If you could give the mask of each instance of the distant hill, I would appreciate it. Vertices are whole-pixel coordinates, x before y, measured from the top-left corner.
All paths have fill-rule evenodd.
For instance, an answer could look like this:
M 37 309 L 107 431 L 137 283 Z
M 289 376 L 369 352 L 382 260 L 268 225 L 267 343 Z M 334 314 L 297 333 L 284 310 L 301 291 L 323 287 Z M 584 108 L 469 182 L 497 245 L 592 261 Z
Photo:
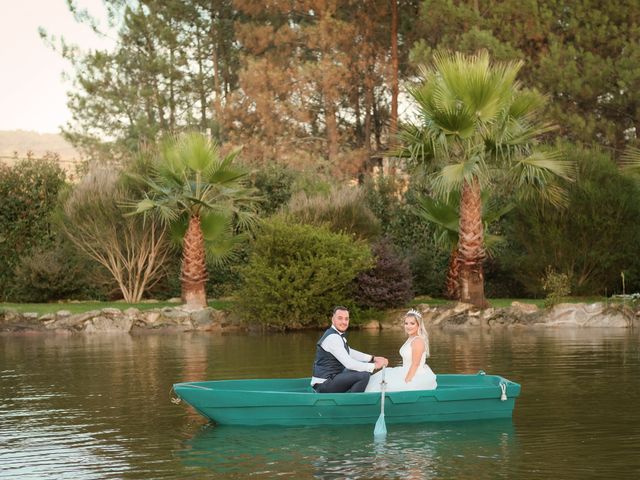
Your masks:
M 80 154 L 59 134 L 45 133 L 41 133 L 30 131 L 17 130 L 15 131 L 0 131 L 0 155 L 5 156 L 13 156 L 16 151 L 19 157 L 25 156 L 28 151 L 32 151 L 37 156 L 41 156 L 48 152 L 53 152 L 59 154 L 61 158 L 69 159 L 80 158 Z
M 68 171 L 73 171 L 76 165 L 81 161 L 81 154 L 59 134 L 41 133 L 30 131 L 16 130 L 14 131 L 0 131 L 0 161 L 7 164 L 11 164 L 15 161 L 13 157 L 17 154 L 17 158 L 25 158 L 30 150 L 36 158 L 42 157 L 48 152 L 59 154 L 61 167 Z

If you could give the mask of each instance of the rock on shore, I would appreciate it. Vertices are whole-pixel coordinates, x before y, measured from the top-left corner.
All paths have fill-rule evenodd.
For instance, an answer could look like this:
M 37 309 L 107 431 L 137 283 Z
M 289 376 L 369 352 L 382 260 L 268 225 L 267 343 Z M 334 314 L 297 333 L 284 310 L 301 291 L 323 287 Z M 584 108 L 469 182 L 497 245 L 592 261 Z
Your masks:
M 10 309 L 0 310 L 0 332 L 17 332 L 96 333 L 141 333 L 151 331 L 236 331 L 244 328 L 239 322 L 231 320 L 226 312 L 210 308 L 194 311 L 186 310 L 179 307 L 164 307 L 166 308 L 141 311 L 135 308 L 129 308 L 124 311 L 116 308 L 107 308 L 74 314 L 66 310 L 60 310 L 54 314 L 20 313 Z
M 113 307 L 75 314 L 63 309 L 54 314 L 20 313 L 10 309 L 0 310 L 0 332 L 26 333 L 37 332 L 78 333 L 140 333 L 156 331 L 172 331 L 176 332 L 193 331 L 218 332 L 253 330 L 256 326 L 244 324 L 226 312 L 209 308 L 193 311 L 177 306 L 143 311 L 133 308 L 122 310 Z M 625 305 L 600 303 L 586 304 L 560 304 L 548 309 L 540 309 L 534 305 L 514 302 L 510 307 L 480 310 L 468 304 L 459 303 L 446 306 L 419 305 L 417 309 L 422 312 L 427 328 L 512 327 L 592 328 L 596 327 L 619 328 L 640 328 L 640 308 L 633 309 Z M 359 327 L 366 329 L 402 329 L 400 321 L 406 310 L 390 311 L 385 322 L 372 321 Z
M 423 318 L 427 327 L 470 327 L 474 326 L 491 327 L 525 327 L 584 328 L 588 327 L 629 328 L 640 327 L 640 309 L 634 309 L 624 305 L 599 303 L 588 304 L 578 303 L 568 303 L 560 304 L 548 309 L 539 309 L 536 305 L 513 302 L 510 307 L 502 308 L 491 308 L 480 310 L 469 304 L 459 303 L 452 306 L 440 306 L 434 307 L 424 304 L 416 308 L 423 313 Z

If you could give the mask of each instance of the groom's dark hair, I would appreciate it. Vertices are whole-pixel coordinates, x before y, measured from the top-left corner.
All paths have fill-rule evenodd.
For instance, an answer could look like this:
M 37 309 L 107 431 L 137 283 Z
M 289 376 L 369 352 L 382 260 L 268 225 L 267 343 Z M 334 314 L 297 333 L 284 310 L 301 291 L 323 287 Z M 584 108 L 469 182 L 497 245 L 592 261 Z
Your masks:
M 334 307 L 332 315 L 336 315 L 334 314 L 339 310 L 343 310 L 348 312 L 350 310 L 346 307 L 342 306 L 339 305 Z

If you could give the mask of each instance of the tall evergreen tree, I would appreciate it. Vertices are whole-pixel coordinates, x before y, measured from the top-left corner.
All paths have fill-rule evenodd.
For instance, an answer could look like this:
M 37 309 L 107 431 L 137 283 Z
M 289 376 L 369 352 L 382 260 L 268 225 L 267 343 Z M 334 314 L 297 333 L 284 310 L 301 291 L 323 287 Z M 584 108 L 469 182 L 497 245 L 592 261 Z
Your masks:
M 520 1 L 500 0 L 478 9 L 473 2 L 452 2 L 448 0 L 425 0 L 422 4 L 422 12 L 416 26 L 418 41 L 412 49 L 412 57 L 417 63 L 428 62 L 433 52 L 442 49 L 472 53 L 485 48 L 498 60 L 526 60 L 521 75 L 523 81 L 548 93 L 551 100 L 548 104 L 551 120 L 560 127 L 555 134 L 583 143 L 596 143 L 621 150 L 628 143 L 636 143 L 640 118 L 640 70 L 636 67 L 640 60 L 640 18 L 637 0 L 625 0 L 618 2 L 554 0 L 542 2 L 531 0 Z
M 312 164 L 321 170 L 350 175 L 357 171 L 372 151 L 386 148 L 391 99 L 396 97 L 392 77 L 405 67 L 410 26 L 420 0 L 399 0 L 394 3 L 397 7 L 397 55 L 391 56 L 392 7 L 388 0 L 344 1 L 321 0 L 289 1 L 224 0 L 216 3 L 208 0 L 116 0 L 105 2 L 117 36 L 114 49 L 84 52 L 62 42 L 61 53 L 74 64 L 73 86 L 68 96 L 73 119 L 63 131 L 74 144 L 93 152 L 109 138 L 108 158 L 169 133 L 185 129 L 207 132 L 220 141 L 246 145 L 246 157 L 286 162 Z M 95 25 L 94 19 L 69 3 L 79 20 Z
M 60 46 L 61 54 L 72 62 L 74 71 L 73 86 L 68 95 L 72 120 L 62 131 L 72 143 L 94 154 L 102 147 L 107 147 L 108 159 L 124 151 L 130 151 L 165 134 L 185 129 L 210 130 L 216 135 L 220 133 L 221 111 L 225 96 L 236 86 L 237 53 L 234 44 L 232 1 L 208 2 L 201 0 L 114 0 L 105 4 L 117 35 L 116 45 L 113 49 L 84 52 L 62 40 Z M 93 19 L 88 15 L 74 10 L 74 3 L 69 3 L 79 20 L 94 24 Z

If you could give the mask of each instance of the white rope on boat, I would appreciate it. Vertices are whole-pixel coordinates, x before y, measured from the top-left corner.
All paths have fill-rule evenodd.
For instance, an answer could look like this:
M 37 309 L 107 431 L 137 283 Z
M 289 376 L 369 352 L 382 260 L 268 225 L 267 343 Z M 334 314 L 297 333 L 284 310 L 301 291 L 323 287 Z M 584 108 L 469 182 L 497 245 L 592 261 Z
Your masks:
M 211 390 L 211 388 L 197 385 L 189 384 L 187 384 L 183 385 L 190 388 L 194 388 L 206 390 Z
M 175 394 L 175 389 L 174 391 L 173 385 L 170 390 L 171 399 L 170 399 L 173 404 L 180 404 L 182 400 L 181 399 L 180 397 L 172 395 Z
M 502 382 L 499 384 L 501 391 L 501 395 L 500 400 L 502 401 L 506 401 L 507 399 L 506 391 L 507 387 L 506 383 Z

